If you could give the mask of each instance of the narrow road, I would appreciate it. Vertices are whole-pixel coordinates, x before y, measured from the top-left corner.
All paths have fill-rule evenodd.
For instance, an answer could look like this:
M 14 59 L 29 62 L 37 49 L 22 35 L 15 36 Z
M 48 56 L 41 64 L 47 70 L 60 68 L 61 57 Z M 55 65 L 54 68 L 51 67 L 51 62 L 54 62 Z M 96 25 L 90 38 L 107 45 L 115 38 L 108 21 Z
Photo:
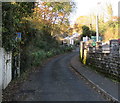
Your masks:
M 47 63 L 44 67 L 40 68 L 40 69 L 38 72 L 31 74 L 28 81 L 24 83 L 21 87 L 19 92 L 16 94 L 15 95 L 14 100 L 19 101 L 106 101 L 101 96 L 90 87 L 87 84 L 86 86 L 86 82 L 76 75 L 74 71 L 72 71 L 70 65 L 69 66 L 70 60 L 70 59 L 78 53 L 79 52 L 75 52 L 71 53 L 59 56 L 58 57 L 53 59 Z

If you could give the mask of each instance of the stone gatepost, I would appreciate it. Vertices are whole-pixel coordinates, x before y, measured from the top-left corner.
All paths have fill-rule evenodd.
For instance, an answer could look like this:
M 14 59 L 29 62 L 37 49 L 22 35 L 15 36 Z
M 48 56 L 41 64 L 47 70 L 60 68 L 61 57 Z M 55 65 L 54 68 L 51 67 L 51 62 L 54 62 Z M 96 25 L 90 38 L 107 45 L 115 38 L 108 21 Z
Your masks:
M 110 54 L 113 55 L 119 55 L 119 44 L 118 40 L 114 39 L 116 40 L 110 40 Z
M 81 41 L 80 44 L 80 59 L 82 62 L 84 55 L 84 47 L 85 43 Z
M 101 54 L 102 50 L 102 43 L 100 42 L 96 42 L 96 52 L 100 52 Z

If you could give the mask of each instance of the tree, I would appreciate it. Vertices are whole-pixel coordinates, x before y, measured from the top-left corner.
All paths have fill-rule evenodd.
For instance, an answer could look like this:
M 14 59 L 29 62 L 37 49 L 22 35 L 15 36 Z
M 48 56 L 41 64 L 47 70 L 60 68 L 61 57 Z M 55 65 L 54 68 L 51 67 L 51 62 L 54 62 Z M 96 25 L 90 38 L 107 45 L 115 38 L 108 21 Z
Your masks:
M 15 33 L 18 32 L 24 32 L 24 29 L 23 29 L 25 25 L 22 24 L 22 20 L 24 16 L 25 17 L 30 16 L 30 15 L 33 11 L 32 10 L 34 6 L 34 3 L 30 2 L 13 2 L 15 3 L 9 2 L 3 2 L 2 5 L 2 23 L 3 21 L 2 27 L 3 33 L 2 31 L 3 46 L 7 51 L 11 50 L 16 47 L 16 43 L 15 39 L 16 37 Z
M 103 38 L 104 36 L 104 41 L 107 41 L 113 39 L 118 39 L 119 38 L 119 34 L 118 29 L 119 25 L 120 25 L 118 21 L 108 21 L 106 24 L 106 31 L 104 33 Z
M 84 25 L 83 27 L 82 25 L 82 35 L 83 37 L 88 36 L 90 36 L 90 32 L 89 27 Z
M 106 8 L 107 10 L 108 20 L 112 20 L 113 13 L 112 4 L 108 3 L 110 4 L 105 5 L 108 6 Z
M 74 30 L 79 33 L 81 34 L 82 32 L 82 26 L 86 25 L 87 27 L 88 25 L 89 29 L 94 31 L 95 29 L 96 20 L 95 22 L 95 16 L 96 15 L 92 14 L 89 16 L 81 16 L 76 19 L 74 26 Z
M 39 2 L 34 10 L 34 16 L 36 17 L 35 19 L 40 22 L 41 22 L 41 25 L 47 25 L 47 27 L 50 27 L 51 35 L 54 35 L 52 36 L 56 35 L 56 31 L 57 33 L 58 34 L 63 33 L 64 29 L 63 31 L 64 26 L 65 28 L 68 27 L 69 27 L 69 20 L 68 20 L 70 13 L 71 12 L 73 7 L 74 7 L 74 3 L 70 2 L 51 2 L 53 3 L 49 2 Z
M 82 37 L 88 36 L 89 37 L 97 35 L 96 34 L 96 33 L 94 30 L 90 30 L 88 26 L 84 25 L 83 27 L 82 25 Z
M 76 23 L 74 25 L 74 31 L 75 31 L 81 34 L 82 32 L 82 24 Z
M 3 10 L 2 14 L 3 22 L 2 28 L 3 32 L 2 31 L 3 47 L 8 51 L 12 51 L 13 56 L 12 58 L 13 66 L 12 64 L 13 70 L 13 76 L 17 68 L 18 67 L 19 67 L 22 73 L 25 69 L 29 68 L 34 65 L 42 63 L 40 61 L 54 54 L 60 53 L 61 51 L 59 50 L 62 50 L 64 52 L 63 48 L 61 49 L 58 43 L 59 42 L 55 40 L 54 36 L 56 36 L 56 34 L 64 33 L 65 34 L 66 33 L 68 28 L 69 28 L 69 23 L 68 18 L 73 6 L 74 5 L 70 2 L 66 2 L 62 3 L 58 2 L 50 3 L 52 2 L 41 2 L 37 3 L 27 2 L 4 2 L 2 6 L 2 10 Z M 20 40 L 16 40 L 17 34 L 16 36 L 16 32 L 21 32 L 22 34 L 22 39 Z M 21 64 L 18 66 L 16 67 L 17 66 L 14 64 Z

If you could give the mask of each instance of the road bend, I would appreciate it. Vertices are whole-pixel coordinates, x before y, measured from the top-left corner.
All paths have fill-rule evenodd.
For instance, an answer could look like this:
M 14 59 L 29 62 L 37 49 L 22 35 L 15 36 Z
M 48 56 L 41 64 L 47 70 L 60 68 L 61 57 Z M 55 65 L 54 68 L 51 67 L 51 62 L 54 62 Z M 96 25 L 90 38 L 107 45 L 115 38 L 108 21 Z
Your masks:
M 71 58 L 79 53 L 77 52 L 73 52 L 71 53 L 62 55 L 52 59 L 36 72 L 31 74 L 29 78 L 30 79 L 25 82 L 24 82 L 20 88 L 19 92 L 15 94 L 14 100 L 19 101 L 105 101 L 105 99 L 88 85 L 87 85 L 85 81 L 75 74 L 75 72 L 71 70 L 70 63 Z

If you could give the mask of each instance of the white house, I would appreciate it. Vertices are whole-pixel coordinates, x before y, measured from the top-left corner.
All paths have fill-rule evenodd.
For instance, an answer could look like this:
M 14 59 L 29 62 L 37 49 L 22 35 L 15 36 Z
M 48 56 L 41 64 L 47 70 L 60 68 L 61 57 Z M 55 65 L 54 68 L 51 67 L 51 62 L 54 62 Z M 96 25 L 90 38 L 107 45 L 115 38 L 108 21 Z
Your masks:
M 74 45 L 74 43 L 75 39 L 79 37 L 81 35 L 77 33 L 74 33 L 72 36 L 68 36 L 64 38 L 63 43 L 67 43 L 69 45 Z

